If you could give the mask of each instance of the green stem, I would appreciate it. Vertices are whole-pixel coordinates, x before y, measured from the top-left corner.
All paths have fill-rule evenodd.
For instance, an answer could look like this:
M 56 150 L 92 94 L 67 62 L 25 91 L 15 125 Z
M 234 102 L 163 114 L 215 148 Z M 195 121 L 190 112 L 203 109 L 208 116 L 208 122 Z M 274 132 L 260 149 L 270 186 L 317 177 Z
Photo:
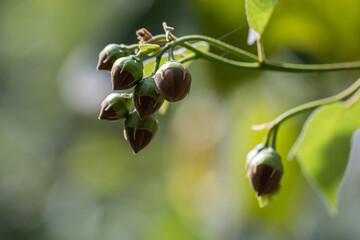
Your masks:
M 271 129 L 278 126 L 279 125 L 287 119 L 293 116 L 306 111 L 314 109 L 320 106 L 340 101 L 345 99 L 349 97 L 353 94 L 358 90 L 360 89 L 360 78 L 354 82 L 351 86 L 339 93 L 335 95 L 330 97 L 317 100 L 306 103 L 293 108 L 285 112 L 279 116 L 274 120 L 268 123 L 260 125 L 268 129 Z
M 263 65 L 263 69 L 286 72 L 301 72 L 299 73 L 308 72 L 326 72 L 330 71 L 351 70 L 360 69 L 360 61 L 348 62 L 339 63 L 321 64 L 303 64 L 285 63 L 266 60 Z
M 305 64 L 285 63 L 267 60 L 265 59 L 261 42 L 259 42 L 260 46 L 260 55 L 263 59 L 263 62 L 260 64 L 258 57 L 248 52 L 221 41 L 206 36 L 196 35 L 191 35 L 178 38 L 171 43 L 173 45 L 181 45 L 195 52 L 200 56 L 208 60 L 214 61 L 230 66 L 239 68 L 258 69 L 287 72 L 322 72 L 360 69 L 360 61 L 338 63 L 322 64 Z M 221 57 L 215 54 L 199 50 L 193 47 L 189 48 L 189 44 L 184 44 L 185 42 L 196 41 L 200 41 L 200 40 L 208 42 L 211 45 L 223 50 L 225 50 L 238 55 L 248 60 L 255 61 L 251 63 L 247 63 L 239 61 L 231 60 L 227 58 Z
M 170 47 L 176 47 L 170 44 L 166 44 L 156 55 L 155 66 L 154 64 L 153 74 L 155 74 L 158 69 L 159 69 L 162 56 Z
M 135 56 L 140 59 L 140 62 L 144 54 L 139 48 L 139 51 L 138 52 Z
M 269 145 L 269 141 L 270 143 L 271 136 L 273 132 L 273 129 L 270 129 L 267 133 L 263 141 L 264 146 L 266 149 Z
M 191 56 L 185 57 L 179 60 L 178 62 L 184 64 L 182 63 L 186 63 L 186 62 L 194 60 L 198 58 L 198 56 L 197 55 L 193 55 Z
M 133 51 L 139 47 L 139 45 L 137 44 L 131 44 L 133 45 L 128 45 L 127 48 L 131 51 Z
M 238 68 L 258 69 L 287 72 L 319 72 L 332 71 L 349 70 L 360 69 L 360 61 L 325 64 L 301 64 L 277 62 L 265 59 L 263 49 L 260 41 L 258 41 L 260 54 L 260 58 L 263 58 L 263 62 L 260 64 L 261 60 L 255 55 L 246 51 L 216 39 L 210 37 L 199 35 L 188 35 L 176 39 L 163 47 L 167 50 L 170 46 L 174 47 L 177 45 L 181 45 L 194 52 L 200 57 L 212 61 Z M 184 42 L 190 42 L 193 41 L 204 41 L 208 43 L 212 46 L 222 50 L 228 51 L 233 54 L 253 62 L 244 62 L 233 60 L 219 56 L 213 53 L 203 51 L 195 48 Z M 164 34 L 155 36 L 147 42 L 149 43 L 166 43 L 166 35 Z M 157 55 L 161 55 L 166 51 L 162 51 Z
M 213 53 L 202 51 L 196 48 L 189 44 L 185 43 L 187 41 L 198 41 L 202 40 L 214 45 L 219 48 L 237 54 L 254 61 L 258 61 L 256 56 L 241 49 L 235 47 L 231 45 L 215 39 L 209 37 L 198 35 L 190 35 L 188 36 L 180 37 L 168 44 L 163 47 L 157 55 L 160 59 L 164 53 L 170 48 L 174 48 L 177 44 L 183 46 L 192 51 L 199 57 L 231 66 L 235 66 L 241 68 L 259 68 L 260 64 L 257 62 L 248 63 L 250 62 L 242 62 L 228 59 L 220 56 Z
M 265 55 L 263 45 L 261 40 L 260 37 L 259 38 L 258 37 L 256 41 L 257 45 L 257 49 L 259 62 L 262 63 L 265 61 Z
M 245 60 L 253 61 L 258 62 L 258 60 L 257 56 L 253 54 L 234 46 L 213 38 L 201 35 L 187 35 L 189 36 L 185 36 L 178 38 L 172 42 L 174 45 L 181 44 L 185 42 L 198 41 L 204 41 L 217 48 L 223 50 L 228 51 L 233 54 L 241 57 Z
M 360 89 L 358 89 L 350 98 L 346 99 L 345 104 L 346 106 L 350 106 L 352 105 L 360 99 Z
M 149 40 L 148 39 L 147 43 L 164 44 L 167 43 L 166 39 L 166 35 L 164 34 L 159 34 L 161 35 L 157 35 L 153 37 Z
M 347 70 L 355 70 L 360 69 L 360 61 L 326 64 L 302 64 L 284 63 L 266 60 L 260 64 L 260 62 L 243 62 L 227 59 L 229 58 L 222 57 L 212 53 L 203 51 L 195 48 L 190 45 L 180 44 L 183 46 L 196 53 L 201 57 L 208 60 L 213 61 L 233 67 L 239 68 L 256 69 L 270 70 L 274 71 L 287 72 L 295 72 L 299 73 L 314 72 L 325 72 Z
M 277 125 L 272 129 L 273 131 L 272 141 L 271 145 L 273 149 L 276 149 L 276 140 L 277 134 L 279 127 L 279 125 Z
M 201 56 L 201 58 L 216 62 L 230 66 L 240 68 L 253 69 L 257 69 L 261 67 L 260 63 L 256 62 L 242 62 L 233 60 L 214 54 L 214 53 L 202 51 L 196 48 L 189 44 L 185 43 L 183 43 L 179 44 L 194 52 L 200 59 Z
M 161 56 L 157 56 L 155 62 L 152 74 L 153 75 L 156 73 L 160 66 L 161 58 Z
M 169 57 L 169 61 L 174 61 L 175 60 L 174 55 L 174 48 L 171 46 L 168 51 Z

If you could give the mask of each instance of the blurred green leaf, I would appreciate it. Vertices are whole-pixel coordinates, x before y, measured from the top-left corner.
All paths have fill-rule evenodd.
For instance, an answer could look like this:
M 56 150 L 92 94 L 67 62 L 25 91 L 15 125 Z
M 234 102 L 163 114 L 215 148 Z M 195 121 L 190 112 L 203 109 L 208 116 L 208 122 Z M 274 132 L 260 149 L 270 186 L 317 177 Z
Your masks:
M 246 12 L 249 25 L 252 28 L 261 35 L 262 35 L 267 25 L 276 6 L 279 1 L 280 0 L 246 0 Z
M 307 179 L 320 193 L 324 198 L 328 206 L 330 214 L 336 214 L 338 198 L 339 188 L 345 172 L 349 157 L 351 142 L 351 137 L 354 131 L 360 127 L 360 101 L 349 106 L 349 101 L 344 103 L 339 102 L 321 107 L 317 110 L 309 117 L 304 125 L 303 129 L 292 150 L 292 152 L 297 150 L 296 155 L 298 161 L 302 169 L 303 174 Z
M 169 106 L 169 102 L 165 100 L 164 101 L 161 107 L 160 106 L 159 112 L 161 115 L 165 115 Z
M 143 44 L 138 47 L 142 50 L 141 51 L 148 55 L 152 56 L 153 55 L 159 51 L 161 47 L 159 45 L 155 44 Z
M 176 61 L 181 60 L 181 59 L 189 57 L 194 56 L 194 53 L 192 51 L 188 50 L 185 48 L 180 48 L 174 51 L 174 55 Z M 144 66 L 144 75 L 146 76 L 150 76 L 153 70 L 155 63 L 156 57 L 153 57 L 148 59 L 143 62 Z M 210 46 L 209 45 L 209 44 L 203 41 L 200 41 L 192 44 L 190 44 L 200 50 L 204 51 L 208 51 Z M 167 61 L 168 54 L 164 54 L 162 57 L 160 65 Z M 187 66 L 193 61 L 187 61 L 187 62 L 183 64 Z

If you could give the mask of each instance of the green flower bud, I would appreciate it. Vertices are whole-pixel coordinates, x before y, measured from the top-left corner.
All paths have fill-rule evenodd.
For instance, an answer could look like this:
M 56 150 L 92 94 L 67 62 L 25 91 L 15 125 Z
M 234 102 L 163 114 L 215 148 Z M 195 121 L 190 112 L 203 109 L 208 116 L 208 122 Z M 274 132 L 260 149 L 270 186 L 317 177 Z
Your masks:
M 126 46 L 122 44 L 118 45 L 119 44 L 109 44 L 100 52 L 99 57 L 97 68 L 99 70 L 104 70 L 111 71 L 113 65 L 115 61 L 119 58 L 127 56 L 130 54 L 130 50 L 128 50 Z
M 251 186 L 255 190 L 258 197 L 274 193 L 278 189 L 281 178 L 283 174 L 283 168 L 280 155 L 271 147 L 269 147 L 261 150 L 253 157 L 251 161 L 249 166 L 247 175 L 249 179 Z
M 132 87 L 137 84 L 137 82 L 141 80 L 143 76 L 143 63 L 136 56 L 132 55 L 130 55 L 132 56 L 124 57 L 117 59 L 113 65 L 111 72 L 112 80 L 112 86 L 113 90 L 123 90 L 128 89 Z
M 157 132 L 158 126 L 158 122 L 154 116 L 147 117 L 143 120 L 140 119 L 135 110 L 126 118 L 125 123 L 124 135 L 126 140 L 128 141 L 133 150 L 134 154 L 138 152 L 148 145 Z
M 113 93 L 109 95 L 108 95 L 101 105 L 101 110 L 98 118 L 101 120 L 117 120 L 121 118 L 125 118 L 129 113 L 131 105 L 131 97 L 129 94 L 121 93 Z
M 174 61 L 170 61 L 163 64 L 158 70 L 155 75 L 155 83 L 157 92 L 159 93 L 161 97 L 170 102 L 174 102 L 182 100 L 189 93 L 191 84 L 191 76 L 187 68 L 183 65 Z
M 144 79 L 138 84 L 137 85 L 134 90 L 133 103 L 138 114 L 140 118 L 140 119 L 144 119 L 148 117 L 157 111 L 158 111 L 164 101 L 156 91 L 155 85 L 153 77 L 149 77 Z

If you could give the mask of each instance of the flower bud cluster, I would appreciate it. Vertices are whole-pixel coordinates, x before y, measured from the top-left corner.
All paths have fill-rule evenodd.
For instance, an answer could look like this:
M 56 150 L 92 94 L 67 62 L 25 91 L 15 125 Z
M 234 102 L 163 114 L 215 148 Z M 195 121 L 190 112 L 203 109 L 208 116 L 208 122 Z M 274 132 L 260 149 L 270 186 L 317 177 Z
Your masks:
M 114 120 L 125 119 L 124 128 L 124 136 L 133 150 L 134 154 L 137 153 L 148 145 L 154 137 L 158 129 L 158 123 L 155 114 L 161 107 L 165 100 L 169 102 L 177 102 L 183 99 L 189 94 L 192 80 L 191 75 L 187 68 L 182 64 L 174 60 L 173 51 L 175 45 L 171 45 L 175 37 L 170 33 L 173 29 L 164 23 L 164 27 L 166 34 L 166 44 L 160 41 L 156 42 L 159 37 L 153 37 L 146 29 L 142 28 L 136 32 L 140 43 L 129 46 L 121 44 L 110 44 L 100 51 L 97 69 L 111 71 L 112 90 L 127 90 L 131 89 L 132 93 L 113 93 L 106 97 L 102 103 L 99 118 L 101 120 Z M 247 176 L 251 186 L 255 191 L 261 207 L 265 206 L 280 189 L 280 182 L 284 171 L 280 156 L 275 149 L 276 132 L 273 132 L 273 145 L 268 147 L 268 141 L 264 144 L 259 144 L 252 150 L 248 153 L 246 161 Z M 152 56 L 156 56 L 155 70 L 151 76 L 144 76 L 144 66 L 142 60 L 143 53 Z M 159 67 L 159 61 L 166 50 L 169 50 L 169 61 Z
M 141 50 L 135 55 L 131 53 L 136 49 L 122 44 L 110 44 L 100 51 L 97 69 L 111 71 L 112 90 L 126 90 L 132 88 L 132 94 L 118 93 L 112 93 L 102 102 L 99 117 L 100 120 L 117 120 L 125 118 L 124 136 L 132 148 L 134 153 L 138 152 L 149 144 L 157 132 L 158 122 L 154 115 L 160 108 L 165 100 L 169 102 L 176 102 L 182 100 L 185 96 L 189 94 L 191 83 L 191 76 L 187 68 L 179 62 L 173 61 L 166 62 L 157 70 L 155 74 L 144 78 L 144 69 Z M 137 34 L 141 44 L 153 36 L 145 29 L 140 29 Z

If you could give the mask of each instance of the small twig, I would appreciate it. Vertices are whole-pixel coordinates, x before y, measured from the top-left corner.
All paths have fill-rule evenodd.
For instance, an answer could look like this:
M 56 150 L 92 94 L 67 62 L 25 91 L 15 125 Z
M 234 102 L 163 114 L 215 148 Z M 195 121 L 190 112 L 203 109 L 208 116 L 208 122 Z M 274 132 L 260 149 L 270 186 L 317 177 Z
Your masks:
M 330 97 L 317 100 L 306 103 L 293 108 L 285 112 L 272 121 L 258 125 L 251 126 L 253 130 L 260 130 L 265 129 L 270 130 L 276 126 L 277 126 L 287 119 L 293 116 L 303 112 L 311 110 L 323 105 L 332 103 L 343 100 L 350 97 L 351 95 L 355 96 L 354 93 L 358 91 L 359 93 L 360 86 L 360 78 L 357 80 L 350 86 L 341 92 L 335 95 Z M 347 101 L 351 101 L 352 97 Z M 357 95 L 358 93 L 356 93 L 356 97 Z

